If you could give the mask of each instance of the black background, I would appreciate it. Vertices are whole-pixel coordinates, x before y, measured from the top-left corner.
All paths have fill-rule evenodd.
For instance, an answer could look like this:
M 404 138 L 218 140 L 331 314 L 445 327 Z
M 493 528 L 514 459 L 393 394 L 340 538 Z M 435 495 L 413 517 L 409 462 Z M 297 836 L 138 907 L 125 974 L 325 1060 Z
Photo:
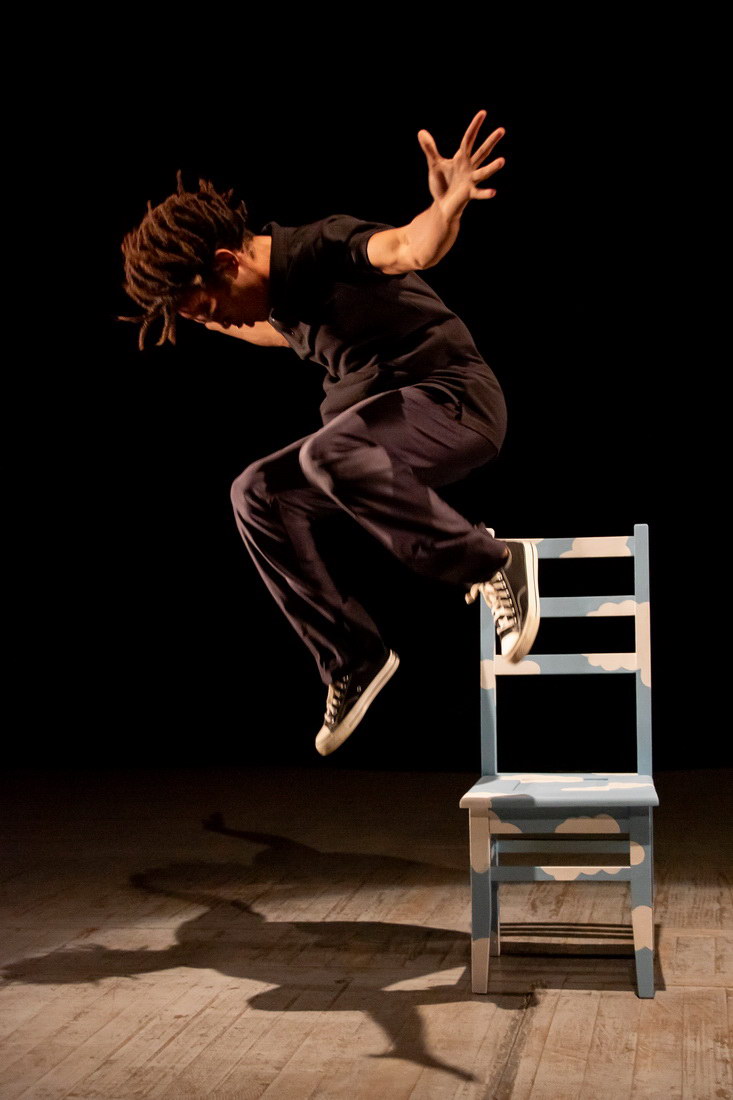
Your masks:
M 47 138 L 27 162 L 45 210 L 36 300 L 59 309 L 53 328 L 29 319 L 27 360 L 12 413 L 20 426 L 17 547 L 21 613 L 14 628 L 11 680 L 19 699 L 5 758 L 11 763 L 72 767 L 265 762 L 367 767 L 471 770 L 479 765 L 478 605 L 466 606 L 461 588 L 419 578 L 346 516 L 323 522 L 323 556 L 366 604 L 403 664 L 352 740 L 322 761 L 313 748 L 326 697 L 311 656 L 267 593 L 237 532 L 229 498 L 230 483 L 249 463 L 320 427 L 321 369 L 280 348 L 258 348 L 181 320 L 176 344 L 137 350 L 137 327 L 114 320 L 139 308 L 124 295 L 121 238 L 175 188 L 178 167 L 189 190 L 201 176 L 244 197 L 255 233 L 269 219 L 291 226 L 336 212 L 403 225 L 430 204 L 425 159 L 415 135 L 426 127 L 443 155 L 452 155 L 477 110 L 489 112 L 478 139 L 504 126 L 496 198 L 468 205 L 452 252 L 422 275 L 467 324 L 508 398 L 509 430 L 500 458 L 441 494 L 473 522 L 483 521 L 504 538 L 633 534 L 634 523 L 650 524 L 654 769 L 721 764 L 724 751 L 690 699 L 688 644 L 697 644 L 683 569 L 695 558 L 683 485 L 695 443 L 693 399 L 675 384 L 687 338 L 673 295 L 686 225 L 670 238 L 670 216 L 680 208 L 669 182 L 669 135 L 687 117 L 684 85 L 670 81 L 653 41 L 624 33 L 571 49 L 563 34 L 505 39 L 462 19 L 460 30 L 431 25 L 425 42 L 391 36 L 383 14 L 355 33 L 295 27 L 277 13 L 259 37 L 240 24 L 212 36 L 194 19 L 185 50 L 149 27 L 115 50 L 69 53 L 41 116 Z M 500 768 L 631 770 L 633 759 L 633 675 L 499 680 Z M 540 563 L 541 594 L 632 592 L 632 561 Z M 534 651 L 633 650 L 633 621 L 543 622 Z

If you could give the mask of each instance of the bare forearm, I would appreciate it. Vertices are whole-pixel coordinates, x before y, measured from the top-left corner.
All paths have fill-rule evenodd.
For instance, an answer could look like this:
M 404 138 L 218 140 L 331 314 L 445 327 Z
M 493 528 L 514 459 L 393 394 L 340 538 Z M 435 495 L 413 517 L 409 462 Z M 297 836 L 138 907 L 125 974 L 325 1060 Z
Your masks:
M 449 217 L 438 202 L 434 201 L 430 207 L 415 217 L 404 229 L 407 248 L 413 259 L 416 269 L 422 269 L 434 266 L 451 248 L 457 236 L 460 225 L 460 215 L 465 207 L 465 203 Z
M 216 322 L 206 322 L 205 327 L 259 346 L 290 346 L 284 336 L 266 321 L 255 322 L 253 326 L 242 325 L 238 327 L 225 328 Z

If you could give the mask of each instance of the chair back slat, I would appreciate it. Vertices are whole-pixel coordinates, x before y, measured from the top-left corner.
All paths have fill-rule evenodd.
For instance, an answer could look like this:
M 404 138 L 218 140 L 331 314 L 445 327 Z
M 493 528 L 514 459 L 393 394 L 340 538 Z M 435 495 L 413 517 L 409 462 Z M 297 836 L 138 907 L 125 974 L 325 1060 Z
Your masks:
M 581 557 L 586 558 L 629 557 L 635 555 L 635 536 L 596 536 L 592 537 L 560 538 L 536 539 L 525 539 L 536 544 L 539 558 L 570 558 Z
M 636 612 L 636 602 L 632 594 L 625 596 L 582 596 L 540 597 L 540 618 L 563 617 L 610 616 L 633 616 Z
M 535 654 L 531 653 L 517 662 L 512 662 L 498 654 L 495 659 L 495 675 L 511 675 L 566 674 L 573 675 L 635 672 L 637 668 L 637 657 L 635 652 L 603 652 L 601 653 Z

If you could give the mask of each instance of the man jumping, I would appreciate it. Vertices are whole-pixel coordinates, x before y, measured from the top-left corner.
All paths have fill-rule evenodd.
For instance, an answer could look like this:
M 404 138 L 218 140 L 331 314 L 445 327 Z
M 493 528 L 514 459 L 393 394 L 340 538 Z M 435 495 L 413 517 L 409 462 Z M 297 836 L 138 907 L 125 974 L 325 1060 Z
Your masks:
M 153 320 L 163 317 L 163 331 L 156 345 L 175 341 L 176 315 L 257 345 L 291 347 L 298 356 L 325 367 L 322 428 L 249 465 L 233 482 L 231 496 L 237 527 L 264 583 L 315 659 L 328 693 L 323 725 L 315 740 L 322 756 L 332 752 L 351 734 L 400 663 L 363 606 L 334 582 L 318 552 L 313 533 L 314 519 L 344 510 L 409 567 L 422 575 L 464 585 L 469 604 L 481 593 L 492 611 L 503 657 L 517 662 L 531 650 L 539 625 L 537 549 L 530 540 L 500 541 L 484 524 L 472 525 L 434 492 L 497 457 L 506 435 L 507 409 L 499 381 L 477 350 L 468 328 L 417 273 L 436 264 L 455 243 L 462 212 L 471 199 L 491 199 L 496 191 L 476 186 L 504 166 L 502 156 L 479 168 L 505 132 L 499 127 L 472 153 L 486 111 L 477 112 L 452 159 L 440 157 L 431 134 L 422 129 L 417 136 L 427 159 L 431 206 L 401 228 L 338 213 L 295 228 L 269 221 L 257 235 L 246 226 L 247 206 L 199 179 L 199 192 L 185 192 L 179 170 L 177 192 L 153 209 L 123 241 L 127 294 L 146 311 L 141 316 L 118 319 L 140 323 L 139 349 Z

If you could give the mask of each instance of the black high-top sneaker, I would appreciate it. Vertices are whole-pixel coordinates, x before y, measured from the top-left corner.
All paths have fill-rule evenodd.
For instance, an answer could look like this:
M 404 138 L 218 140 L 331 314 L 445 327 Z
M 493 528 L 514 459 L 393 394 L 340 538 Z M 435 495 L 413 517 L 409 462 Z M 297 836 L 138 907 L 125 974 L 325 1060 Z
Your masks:
M 488 580 L 471 585 L 465 597 L 467 603 L 473 603 L 480 591 L 493 614 L 500 643 L 501 656 L 515 663 L 520 661 L 531 649 L 537 635 L 540 619 L 540 603 L 538 583 L 538 557 L 536 545 L 528 540 L 501 540 L 506 542 L 510 552 L 507 562 Z
M 322 755 L 327 755 L 340 746 L 350 735 L 364 716 L 370 704 L 392 676 L 399 665 L 399 657 L 392 649 L 375 660 L 365 662 L 328 686 L 327 707 L 324 718 L 324 724 L 315 740 L 316 749 Z

